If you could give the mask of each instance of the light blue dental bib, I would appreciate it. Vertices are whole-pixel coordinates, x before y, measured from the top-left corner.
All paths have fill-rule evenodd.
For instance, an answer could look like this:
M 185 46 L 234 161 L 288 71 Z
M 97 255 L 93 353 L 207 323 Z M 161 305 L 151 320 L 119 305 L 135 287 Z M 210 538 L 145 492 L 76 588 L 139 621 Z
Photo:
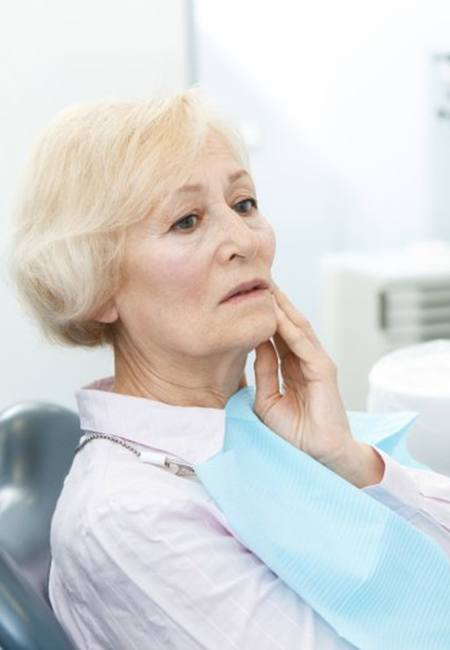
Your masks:
M 263 424 L 253 411 L 254 389 L 246 386 L 232 396 L 225 406 L 226 426 L 223 450 L 211 458 L 195 466 L 197 475 L 242 542 L 331 625 L 338 634 L 361 650 L 450 650 L 450 563 L 439 545 L 394 512 L 285 441 Z M 404 436 L 416 414 L 398 413 L 382 416 L 360 413 L 348 414 L 354 437 L 376 445 L 395 456 L 395 451 L 405 456 Z

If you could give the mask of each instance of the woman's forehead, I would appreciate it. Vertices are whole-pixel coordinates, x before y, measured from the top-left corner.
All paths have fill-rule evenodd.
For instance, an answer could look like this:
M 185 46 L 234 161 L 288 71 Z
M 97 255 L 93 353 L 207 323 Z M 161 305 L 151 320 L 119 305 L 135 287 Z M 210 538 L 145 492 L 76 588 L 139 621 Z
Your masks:
M 220 175 L 224 182 L 232 183 L 240 178 L 251 179 L 250 171 L 242 158 L 232 144 L 219 134 L 209 134 L 205 139 L 203 146 L 198 151 L 193 163 L 190 173 L 186 175 L 182 182 L 173 184 L 174 192 L 179 193 L 186 191 L 192 191 L 193 186 L 196 191 L 201 184 L 206 172 Z
M 161 197 L 168 199 L 180 199 L 204 191 L 210 184 L 212 179 L 225 187 L 238 182 L 244 182 L 250 186 L 254 185 L 250 171 L 236 153 L 229 149 L 215 149 L 211 148 L 208 153 L 200 152 L 189 170 L 179 169 L 166 176 Z
M 247 180 L 251 182 L 253 181 L 247 169 L 238 167 L 238 165 L 234 165 L 237 168 L 229 167 L 228 170 L 224 168 L 222 171 L 220 180 L 225 181 L 229 186 L 241 179 Z M 204 177 L 195 178 L 191 176 L 186 183 L 179 187 L 175 188 L 172 192 L 174 196 L 182 196 L 186 194 L 201 191 L 205 188 Z

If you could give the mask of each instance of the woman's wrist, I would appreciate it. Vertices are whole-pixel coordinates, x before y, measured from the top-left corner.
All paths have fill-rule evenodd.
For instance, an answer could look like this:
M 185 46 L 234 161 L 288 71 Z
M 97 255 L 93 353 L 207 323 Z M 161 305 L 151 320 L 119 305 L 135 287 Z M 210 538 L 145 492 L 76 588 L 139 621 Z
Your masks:
M 334 472 L 357 487 L 361 489 L 381 482 L 383 478 L 385 469 L 385 464 L 381 456 L 375 451 L 371 445 L 359 442 L 352 439 L 339 456 L 331 461 L 324 464 Z

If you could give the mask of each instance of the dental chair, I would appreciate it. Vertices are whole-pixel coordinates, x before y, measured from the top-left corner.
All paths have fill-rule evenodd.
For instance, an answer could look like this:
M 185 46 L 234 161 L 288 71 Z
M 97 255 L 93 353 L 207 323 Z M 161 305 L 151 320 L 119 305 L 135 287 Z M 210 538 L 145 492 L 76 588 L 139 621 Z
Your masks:
M 1 650 L 73 650 L 73 646 L 59 624 L 50 607 L 47 588 L 50 554 L 49 538 L 51 518 L 81 434 L 78 416 L 68 409 L 56 405 L 29 401 L 10 406 L 0 413 L 0 644 Z

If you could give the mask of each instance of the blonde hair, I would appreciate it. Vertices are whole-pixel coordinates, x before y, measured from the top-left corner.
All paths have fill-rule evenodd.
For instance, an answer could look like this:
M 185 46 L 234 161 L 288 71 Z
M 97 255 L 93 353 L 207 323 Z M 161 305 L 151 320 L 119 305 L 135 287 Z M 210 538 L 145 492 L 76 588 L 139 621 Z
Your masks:
M 147 216 L 169 184 L 184 183 L 208 133 L 213 132 L 224 138 L 244 167 L 249 168 L 249 161 L 241 136 L 206 99 L 197 87 L 168 97 L 128 102 L 103 102 L 77 105 L 62 112 L 44 131 L 32 152 L 17 205 L 11 249 L 11 274 L 25 308 L 35 317 L 49 340 L 69 345 L 94 346 L 113 343 L 114 324 L 96 322 L 93 317 L 115 294 L 119 287 L 127 229 Z

